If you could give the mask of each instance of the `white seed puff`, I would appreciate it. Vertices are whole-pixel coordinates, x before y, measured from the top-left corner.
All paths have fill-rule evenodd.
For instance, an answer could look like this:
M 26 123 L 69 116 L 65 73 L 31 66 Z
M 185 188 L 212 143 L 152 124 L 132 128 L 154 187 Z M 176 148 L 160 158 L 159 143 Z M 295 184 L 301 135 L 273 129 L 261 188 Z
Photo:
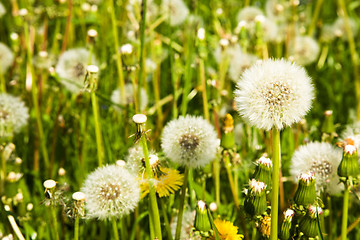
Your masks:
M 270 59 L 264 61 L 258 62 L 245 71 L 237 83 L 237 88 L 235 91 L 235 100 L 239 114 L 250 124 L 257 127 L 268 131 L 273 128 L 281 129 L 301 120 L 309 110 L 314 96 L 314 89 L 310 78 L 306 73 L 305 69 L 295 64 L 283 59 L 278 60 L 274 59 Z
M 188 116 L 182 116 L 177 119 L 170 121 L 164 128 L 161 141 L 162 148 L 166 156 L 173 161 L 181 165 L 195 168 L 204 166 L 215 158 L 216 153 L 220 143 L 216 133 L 214 127 L 203 118 L 202 117 Z
M 136 177 L 125 168 L 117 165 L 108 165 L 106 166 L 97 168 L 94 172 L 90 173 L 85 181 L 81 190 L 86 196 L 86 215 L 90 218 L 97 218 L 101 220 L 110 219 L 114 217 L 119 218 L 132 212 L 137 205 L 140 199 L 140 187 Z

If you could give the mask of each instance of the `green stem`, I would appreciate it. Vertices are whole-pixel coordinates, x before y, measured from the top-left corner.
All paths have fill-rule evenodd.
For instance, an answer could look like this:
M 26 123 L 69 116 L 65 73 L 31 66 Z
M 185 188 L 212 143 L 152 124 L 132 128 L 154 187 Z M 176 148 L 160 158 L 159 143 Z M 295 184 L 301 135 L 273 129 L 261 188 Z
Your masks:
M 150 218 L 152 218 L 155 232 L 155 237 L 160 240 L 162 239 L 161 227 L 160 218 L 156 195 L 155 190 L 153 185 L 153 181 L 154 175 L 151 169 L 149 158 L 149 156 L 145 134 L 143 134 L 141 138 L 141 142 L 143 150 L 146 168 L 146 171 L 149 184 L 149 193 L 151 210 L 150 211 Z
M 165 204 L 164 203 L 164 202 L 163 198 L 159 198 L 161 206 L 162 212 L 164 219 L 165 224 L 165 228 L 167 232 L 167 238 L 169 239 L 173 239 L 173 236 L 172 235 L 170 226 L 167 213 L 167 208 Z
M 182 186 L 182 190 L 181 192 L 179 209 L 176 228 L 175 240 L 179 240 L 181 235 L 182 220 L 183 216 L 185 199 L 186 195 L 186 191 L 188 178 L 189 167 L 186 166 L 185 168 L 184 177 L 184 181 Z
M 278 218 L 279 196 L 279 172 L 281 171 L 280 166 L 281 155 L 280 142 L 280 130 L 273 128 L 273 133 L 272 131 L 273 137 L 273 157 L 272 161 L 273 163 L 272 184 L 271 206 L 271 232 L 270 239 L 273 240 L 277 240 L 278 238 Z
M 215 186 L 215 200 L 217 205 L 219 206 L 220 204 L 220 163 L 218 158 L 216 158 L 213 162 L 213 178 Z
M 112 220 L 112 225 L 113 229 L 114 237 L 115 240 L 119 240 L 119 236 L 118 231 L 117 222 L 115 217 L 113 217 Z
M 357 120 L 360 120 L 360 75 L 358 65 L 359 67 L 359 59 L 358 54 L 356 50 L 356 45 L 354 39 L 354 35 L 352 32 L 347 12 L 346 5 L 344 0 L 338 0 L 338 4 L 342 11 L 344 16 L 345 29 L 348 39 L 349 46 L 350 50 L 354 76 L 355 88 L 356 95 L 357 101 Z
M 204 60 L 201 58 L 200 57 L 199 64 L 199 76 L 201 80 L 202 92 L 203 106 L 204 112 L 204 116 L 206 120 L 210 121 L 209 112 L 208 102 L 207 95 L 206 81 L 205 72 L 205 67 Z
M 34 72 L 32 61 L 32 54 L 30 41 L 29 32 L 30 31 L 29 26 L 27 22 L 25 22 L 24 25 L 24 31 L 25 39 L 27 46 L 27 67 L 32 79 L 32 90 L 31 88 L 33 102 L 36 116 L 36 120 L 38 129 L 39 139 L 41 146 L 41 150 L 43 155 L 44 161 L 45 169 L 48 170 L 49 164 L 49 159 L 46 145 L 45 141 L 46 141 L 43 130 L 42 122 L 41 117 L 41 113 L 39 104 L 38 99 L 38 92 L 36 80 L 37 79 Z M 38 171 L 38 168 L 34 170 Z
M 2 71 L 1 70 L 1 65 L 0 68 L 0 91 L 1 93 L 6 92 L 6 84 L 4 76 Z
M 145 36 L 146 20 L 147 4 L 147 0 L 142 0 L 142 4 L 141 9 L 142 16 L 140 26 L 140 53 L 139 66 L 138 85 L 138 93 L 137 91 L 139 106 L 141 102 L 141 89 L 143 81 L 144 71 L 144 52 Z M 139 111 L 141 109 L 136 109 L 136 111 Z
M 314 32 L 315 28 L 316 30 L 316 25 L 319 15 L 321 9 L 322 9 L 321 7 L 323 3 L 324 0 L 317 0 L 316 3 L 315 10 L 313 14 L 311 23 L 309 29 L 308 34 L 309 36 L 313 36 Z
M 104 157 L 104 150 L 102 142 L 101 126 L 100 124 L 99 109 L 98 104 L 95 92 L 95 90 L 92 90 L 91 95 L 92 106 L 93 110 L 94 118 L 95 130 L 96 138 L 97 150 L 98 162 L 98 166 L 101 167 L 103 163 Z
M 74 228 L 74 240 L 78 240 L 79 238 L 79 218 L 78 213 L 75 217 Z
M 121 54 L 119 50 L 119 44 L 117 26 L 115 11 L 114 1 L 113 0 L 109 0 L 109 4 L 110 6 L 109 8 L 111 17 L 112 29 L 113 36 L 114 40 L 116 59 L 116 64 L 118 72 L 118 82 L 121 94 L 121 101 L 122 103 L 126 103 L 126 99 L 125 84 L 123 73 L 123 69 L 121 57 Z
M 193 40 L 191 36 L 191 31 L 188 35 L 187 46 L 187 57 L 185 69 L 184 78 L 184 84 L 182 98 L 181 112 L 182 116 L 185 116 L 187 112 L 188 100 L 188 95 L 190 92 L 191 87 L 192 71 L 191 65 L 193 61 L 193 44 L 192 42 Z
M 232 170 L 232 167 L 230 162 L 229 153 L 227 152 L 225 153 L 224 154 L 224 162 L 228 177 L 231 190 L 233 197 L 234 202 L 236 207 L 239 208 L 240 204 L 238 199 L 237 196 L 237 191 L 235 190 L 235 186 L 234 181 L 231 170 Z
M 54 234 L 56 236 L 54 236 L 56 240 L 59 240 L 58 225 L 57 219 L 56 208 L 54 205 L 51 205 L 51 212 L 53 224 L 53 228 Z
M 5 190 L 5 186 L 6 170 L 6 161 L 5 159 L 3 149 L 0 153 L 1 161 L 0 178 L 0 195 L 2 196 L 4 194 Z
M 341 240 L 346 240 L 347 238 L 347 228 L 348 216 L 348 212 L 349 194 L 349 188 L 348 184 L 345 184 L 344 196 L 343 201 L 342 221 L 341 234 Z

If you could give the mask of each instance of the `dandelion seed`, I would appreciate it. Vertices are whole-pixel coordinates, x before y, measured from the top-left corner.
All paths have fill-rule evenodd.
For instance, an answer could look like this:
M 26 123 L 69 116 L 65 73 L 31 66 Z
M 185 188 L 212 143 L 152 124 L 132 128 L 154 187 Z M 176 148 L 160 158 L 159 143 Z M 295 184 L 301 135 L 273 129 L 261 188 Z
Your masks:
M 1 74 L 5 73 L 8 69 L 13 63 L 14 59 L 14 55 L 11 49 L 6 45 L 0 42 L 0 74 Z
M 220 142 L 215 131 L 214 127 L 201 117 L 188 116 L 182 117 L 171 121 L 164 128 L 161 141 L 162 148 L 166 156 L 173 161 L 181 165 L 195 168 L 204 166 L 216 157 L 215 155 L 220 144 Z
M 274 127 L 278 129 L 281 129 L 301 120 L 310 108 L 312 100 L 314 97 L 314 92 L 310 77 L 303 68 L 283 59 L 279 60 L 270 59 L 255 64 L 244 72 L 241 78 L 237 83 L 237 90 L 235 90 L 235 101 L 240 115 L 252 125 L 267 131 Z
M 103 167 L 98 168 L 87 177 L 81 190 L 86 196 L 86 204 L 87 216 L 90 218 L 97 218 L 101 220 L 121 217 L 128 214 L 135 209 L 140 199 L 140 189 L 138 181 L 136 180 L 136 176 L 131 173 L 125 168 L 114 165 L 108 165 Z
M 311 142 L 306 145 L 299 147 L 299 149 L 295 151 L 291 160 L 290 173 L 294 181 L 297 181 L 297 177 L 302 173 L 310 171 L 314 173 L 316 178 L 316 187 L 317 191 L 325 191 L 331 194 L 335 194 L 340 193 L 343 188 L 342 184 L 339 184 L 339 180 L 337 174 L 337 168 L 341 161 L 342 157 L 342 150 L 334 148 L 330 143 Z
M 59 75 L 61 82 L 64 86 L 68 90 L 73 93 L 79 93 L 83 86 L 85 76 L 87 67 L 89 62 L 90 52 L 84 48 L 74 48 L 76 49 L 71 49 L 64 52 L 60 57 L 55 70 L 58 75 Z M 91 64 L 97 65 L 97 60 L 93 54 L 91 57 Z
M 169 25 L 174 26 L 175 26 L 179 25 L 184 22 L 187 17 L 189 13 L 189 11 L 185 3 L 181 0 L 163 0 L 162 3 L 162 9 L 163 13 L 167 15 L 170 19 Z

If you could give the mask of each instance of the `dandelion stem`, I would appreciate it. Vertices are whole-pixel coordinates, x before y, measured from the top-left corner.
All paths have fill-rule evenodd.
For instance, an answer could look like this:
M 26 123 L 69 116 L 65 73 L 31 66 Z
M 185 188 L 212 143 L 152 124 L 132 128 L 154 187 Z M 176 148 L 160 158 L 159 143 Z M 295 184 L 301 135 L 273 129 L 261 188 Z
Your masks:
M 204 112 L 204 116 L 206 120 L 210 121 L 209 115 L 209 111 L 207 95 L 206 81 L 205 74 L 205 67 L 204 60 L 201 58 L 200 57 L 199 64 L 199 76 L 201 80 L 202 92 L 203 106 Z
M 1 65 L 0 67 L 0 92 L 2 93 L 6 92 L 6 84 L 4 76 L 1 70 Z
M 348 212 L 349 194 L 349 187 L 347 183 L 346 182 L 345 186 L 343 202 L 342 220 L 341 235 L 341 240 L 346 240 L 347 238 L 347 228 L 348 216 Z
M 181 112 L 182 116 L 185 116 L 187 112 L 188 99 L 188 95 L 190 91 L 191 87 L 192 72 L 192 68 L 191 65 L 193 61 L 193 46 L 192 42 L 193 40 L 191 36 L 192 36 L 192 32 L 188 34 L 187 45 L 187 59 L 185 68 L 184 79 L 184 83 L 182 99 Z
M 183 219 L 184 206 L 186 194 L 187 184 L 188 179 L 189 167 L 185 166 L 184 178 L 184 182 L 183 182 L 181 194 L 180 198 L 180 202 L 178 215 L 176 229 L 175 240 L 179 240 L 181 235 L 182 217 Z
M 113 229 L 114 237 L 115 240 L 119 240 L 119 236 L 118 231 L 117 222 L 115 217 L 113 217 L 112 220 L 112 225 Z
M 4 196 L 3 195 L 5 191 L 5 186 L 6 170 L 6 161 L 4 155 L 3 148 L 2 151 L 0 153 L 1 161 L 0 178 L 0 195 Z
M 239 204 L 240 206 L 239 200 L 238 200 L 236 191 L 233 177 L 231 171 L 232 169 L 230 161 L 229 154 L 228 152 L 225 152 L 223 156 L 224 156 L 224 162 L 228 177 L 231 190 L 233 197 L 233 198 L 236 208 L 240 209 L 239 208 Z
M 142 16 L 141 15 L 140 32 L 140 53 L 139 66 L 138 85 L 138 90 L 137 94 L 138 98 L 138 106 L 140 105 L 141 101 L 141 89 L 143 81 L 144 73 L 144 54 L 145 36 L 146 20 L 147 0 L 142 0 L 141 10 Z M 136 109 L 136 111 L 139 111 L 139 109 Z
M 163 198 L 159 198 L 162 210 L 163 218 L 164 218 L 165 226 L 167 233 L 167 238 L 169 239 L 173 239 L 173 236 L 172 235 L 170 226 L 168 218 L 166 205 L 165 206 Z
M 53 228 L 54 238 L 57 240 L 59 240 L 58 225 L 57 218 L 56 209 L 56 205 L 55 207 L 52 203 L 50 207 L 51 209 L 51 213 L 53 224 Z
M 126 102 L 125 84 L 124 79 L 122 65 L 121 54 L 119 50 L 119 44 L 117 26 L 115 11 L 114 1 L 113 0 L 109 0 L 109 8 L 111 17 L 112 29 L 113 36 L 114 40 L 116 59 L 116 64 L 118 72 L 118 76 L 119 86 L 121 94 L 121 102 L 124 103 Z
M 213 175 L 215 187 L 215 200 L 217 205 L 219 206 L 220 204 L 220 163 L 218 158 L 216 158 L 213 162 L 213 171 L 214 177 Z
M 314 31 L 316 27 L 317 22 L 321 8 L 322 5 L 324 0 L 319 0 L 317 1 L 316 2 L 315 11 L 314 11 L 311 23 L 308 31 L 308 35 L 312 37 L 314 33 Z
M 273 128 L 272 135 L 273 133 L 273 160 L 272 185 L 271 206 L 271 232 L 270 239 L 273 240 L 277 240 L 278 238 L 278 218 L 279 196 L 279 172 L 281 171 L 280 166 L 281 153 L 280 144 L 280 130 Z
M 153 219 L 153 223 L 155 232 L 155 237 L 159 239 L 160 240 L 162 239 L 161 227 L 160 218 L 156 195 L 155 190 L 153 185 L 153 181 L 154 175 L 151 169 L 149 158 L 149 156 L 145 134 L 143 134 L 141 138 L 141 142 L 143 150 L 146 168 L 147 178 L 148 176 L 149 187 L 150 207 L 150 218 Z
M 102 142 L 101 126 L 100 124 L 99 109 L 98 104 L 96 96 L 95 91 L 93 90 L 90 95 L 91 95 L 92 106 L 93 110 L 95 127 L 96 141 L 97 146 L 98 166 L 101 167 L 103 163 L 104 157 L 104 150 Z
M 75 217 L 74 228 L 74 240 L 78 240 L 79 238 L 79 217 L 77 213 Z
M 355 89 L 357 101 L 357 120 L 360 120 L 360 83 L 359 62 L 359 57 L 356 49 L 356 45 L 354 39 L 354 35 L 351 29 L 349 19 L 346 8 L 345 1 L 343 0 L 338 0 L 338 4 L 342 11 L 344 19 L 345 27 L 346 34 L 347 34 L 351 57 L 353 68 L 355 87 Z
M 33 81 L 37 79 L 34 72 L 32 61 L 32 50 L 29 33 L 30 29 L 28 24 L 26 21 L 24 24 L 24 31 L 25 39 L 27 46 L 27 77 L 31 77 L 32 85 L 31 90 L 33 103 L 36 116 L 36 120 L 38 129 L 38 135 L 41 146 L 41 150 L 43 155 L 44 161 L 45 169 L 48 170 L 49 164 L 49 159 L 46 144 L 46 140 L 44 134 L 42 123 L 40 105 L 39 107 L 38 94 L 37 83 Z M 38 164 L 34 164 L 34 170 L 38 172 Z

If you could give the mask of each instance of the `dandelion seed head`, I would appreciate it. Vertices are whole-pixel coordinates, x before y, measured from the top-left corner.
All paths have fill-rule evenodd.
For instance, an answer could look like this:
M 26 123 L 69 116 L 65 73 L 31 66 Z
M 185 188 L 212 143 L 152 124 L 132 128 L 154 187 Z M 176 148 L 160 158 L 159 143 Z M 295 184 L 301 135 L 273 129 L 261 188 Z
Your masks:
M 0 18 L 1 18 L 6 14 L 6 10 L 3 4 L 0 2 Z
M 88 66 L 90 54 L 89 51 L 84 48 L 74 48 L 76 49 L 71 49 L 64 52 L 60 57 L 55 69 L 56 73 L 59 75 L 61 83 L 63 84 L 66 89 L 73 93 L 79 93 L 81 89 L 82 89 L 87 67 Z M 97 61 L 94 55 L 92 55 L 91 60 L 91 64 L 97 65 Z
M 258 57 L 254 55 L 246 53 L 244 53 L 239 49 L 232 53 L 232 58 L 229 64 L 229 77 L 234 81 L 236 81 L 240 79 L 241 75 L 243 72 L 254 64 L 255 64 L 258 59 Z
M 318 57 L 320 50 L 319 44 L 318 44 L 316 40 L 311 37 L 307 36 L 300 36 L 296 37 L 292 46 L 290 49 L 290 53 L 296 63 L 302 65 L 307 65 L 313 63 Z
M 179 25 L 184 22 L 189 14 L 189 11 L 185 3 L 181 0 L 162 0 L 162 9 L 163 13 L 170 17 L 170 22 L 168 23 L 172 26 L 176 26 Z
M 237 16 L 237 20 L 238 22 L 242 21 L 246 21 L 248 23 L 253 23 L 255 22 L 257 17 L 264 14 L 263 13 L 262 10 L 256 7 L 250 6 L 249 6 L 241 9 Z
M 195 168 L 204 166 L 212 160 L 213 160 L 219 146 L 220 142 L 215 131 L 214 127 L 201 117 L 189 116 L 182 116 L 177 119 L 170 121 L 164 128 L 161 140 L 161 146 L 166 156 L 173 161 L 179 164 Z
M 128 214 L 135 209 L 140 199 L 140 187 L 135 175 L 131 173 L 125 168 L 115 165 L 108 165 L 103 167 L 98 168 L 87 177 L 81 190 L 86 196 L 86 202 L 87 216 L 90 218 L 97 218 L 101 220 L 108 219 L 114 217 L 118 218 Z
M 125 96 L 126 94 L 125 101 L 127 102 L 123 102 L 120 89 L 118 88 L 112 92 L 111 99 L 112 102 L 116 104 L 123 105 L 127 105 L 134 104 L 135 99 L 134 98 L 134 92 L 133 85 L 131 84 L 125 84 Z M 140 111 L 143 111 L 146 107 L 148 104 L 148 96 L 145 90 L 146 89 L 141 88 L 141 94 Z M 116 106 L 114 106 L 114 108 L 116 111 L 120 111 L 120 108 Z
M 310 78 L 304 69 L 288 61 L 282 59 L 278 60 L 269 59 L 269 60 L 258 62 L 244 72 L 241 78 L 237 83 L 237 90 L 235 90 L 235 100 L 239 114 L 252 125 L 265 130 L 269 130 L 274 127 L 278 129 L 281 129 L 301 120 L 310 108 L 314 94 L 313 86 Z
M 333 30 L 336 36 L 341 37 L 343 40 L 348 41 L 348 36 L 346 32 L 345 21 L 343 17 L 340 17 L 336 19 L 336 20 L 333 24 Z M 358 32 L 359 27 L 355 20 L 351 18 L 348 18 L 350 28 L 353 35 L 354 36 L 356 36 Z
M 0 93 L 0 123 L 4 128 L 9 127 L 14 133 L 18 133 L 21 129 L 23 127 L 26 125 L 29 117 L 28 108 L 26 107 L 24 102 L 19 98 L 7 93 Z M 0 134 L 0 138 L 4 135 L 8 134 L 1 129 Z
M 0 74 L 3 73 L 5 73 L 8 69 L 13 63 L 14 61 L 14 55 L 11 49 L 6 45 L 0 42 Z
M 337 168 L 342 158 L 342 153 L 341 149 L 337 149 L 328 143 L 312 142 L 305 145 L 299 147 L 299 149 L 295 151 L 291 160 L 290 173 L 292 176 L 294 181 L 296 181 L 298 176 L 302 173 L 305 173 L 309 171 L 313 172 L 316 178 L 316 189 L 319 190 L 328 192 L 330 194 L 335 194 L 340 193 L 343 187 L 339 182 L 337 172 Z

